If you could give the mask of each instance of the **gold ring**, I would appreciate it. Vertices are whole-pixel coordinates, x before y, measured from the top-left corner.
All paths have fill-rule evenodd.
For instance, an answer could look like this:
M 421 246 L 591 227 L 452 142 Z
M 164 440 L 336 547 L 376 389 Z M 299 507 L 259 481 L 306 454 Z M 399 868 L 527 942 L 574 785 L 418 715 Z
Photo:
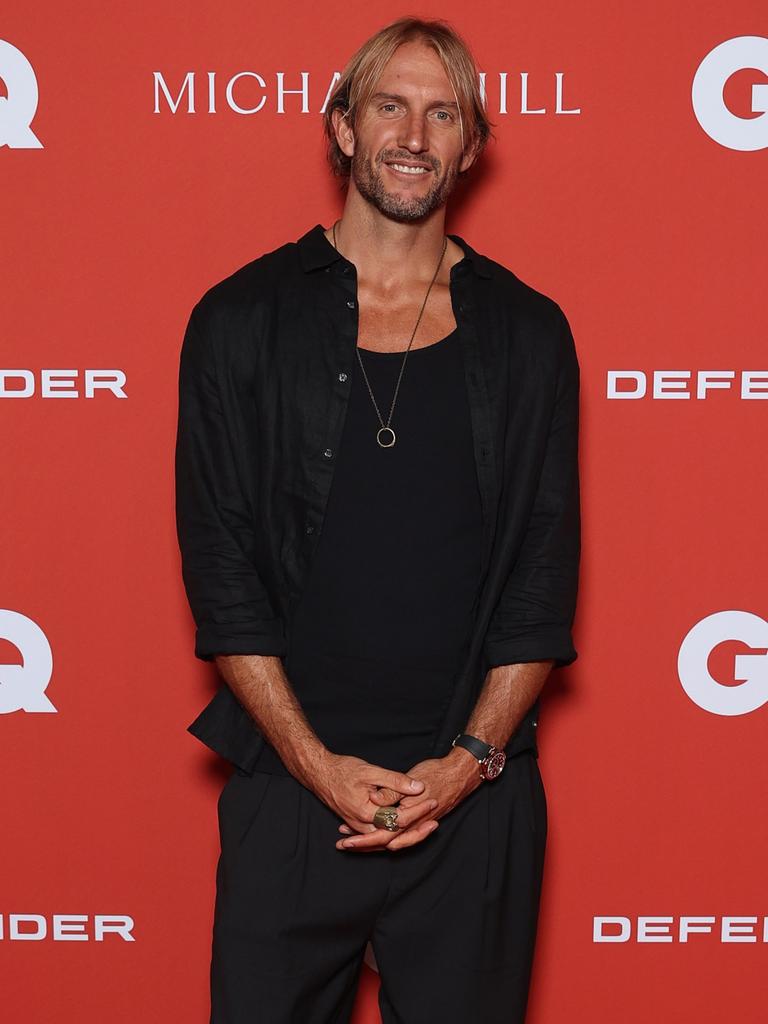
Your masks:
M 397 823 L 397 819 L 398 809 L 393 806 L 384 806 L 377 809 L 373 818 L 373 823 L 379 827 L 392 831 L 397 831 L 400 827 Z

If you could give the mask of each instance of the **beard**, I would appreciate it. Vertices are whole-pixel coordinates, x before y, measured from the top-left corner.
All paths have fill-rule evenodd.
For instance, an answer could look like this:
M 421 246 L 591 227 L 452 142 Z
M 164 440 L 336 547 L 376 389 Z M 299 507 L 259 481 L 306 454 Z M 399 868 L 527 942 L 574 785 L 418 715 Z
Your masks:
M 429 173 L 433 179 L 431 187 L 423 194 L 405 194 L 388 192 L 383 180 L 383 172 L 384 160 L 395 159 L 385 152 L 377 162 L 375 169 L 371 167 L 368 153 L 357 147 L 352 157 L 350 173 L 357 189 L 363 198 L 388 217 L 403 222 L 414 222 L 425 218 L 446 203 L 455 185 L 458 174 L 458 163 L 450 165 L 444 176 L 440 178 L 434 167 Z

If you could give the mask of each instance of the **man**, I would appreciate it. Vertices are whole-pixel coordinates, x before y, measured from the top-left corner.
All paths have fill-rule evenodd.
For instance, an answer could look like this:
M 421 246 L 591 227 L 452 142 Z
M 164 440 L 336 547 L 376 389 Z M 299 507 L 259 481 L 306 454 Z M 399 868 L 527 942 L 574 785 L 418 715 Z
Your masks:
M 481 153 L 490 132 L 468 48 L 448 25 L 405 17 L 376 33 L 350 60 L 328 104 L 325 122 L 332 168 L 348 182 L 342 217 L 262 256 L 208 291 L 192 312 L 181 355 L 176 469 L 178 530 L 184 580 L 197 627 L 195 655 L 215 663 L 225 683 L 189 730 L 236 766 L 218 800 L 220 839 L 211 970 L 212 1024 L 329 1024 L 349 1020 L 366 943 L 371 942 L 381 979 L 379 1002 L 384 1023 L 524 1021 L 535 936 L 547 822 L 536 740 L 538 697 L 550 670 L 576 660 L 572 639 L 580 546 L 577 453 L 579 369 L 569 325 L 558 305 L 444 229 L 447 198 Z

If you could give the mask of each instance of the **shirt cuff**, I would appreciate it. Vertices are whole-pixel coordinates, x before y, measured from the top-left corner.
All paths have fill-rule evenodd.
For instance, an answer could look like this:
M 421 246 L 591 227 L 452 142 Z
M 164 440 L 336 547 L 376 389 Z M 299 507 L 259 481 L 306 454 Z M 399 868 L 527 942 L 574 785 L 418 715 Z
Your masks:
M 486 663 L 489 668 L 507 664 L 524 663 L 554 659 L 555 663 L 554 668 L 564 667 L 571 664 L 579 657 L 573 643 L 570 629 L 564 627 L 560 629 L 547 629 L 518 638 L 507 640 L 486 640 L 484 647 Z
M 287 643 L 281 619 L 269 623 L 259 624 L 245 624 L 241 627 L 228 627 L 225 631 L 221 627 L 204 625 L 198 628 L 195 635 L 195 657 L 205 661 L 212 661 L 216 655 L 259 655 L 284 657 L 287 653 Z

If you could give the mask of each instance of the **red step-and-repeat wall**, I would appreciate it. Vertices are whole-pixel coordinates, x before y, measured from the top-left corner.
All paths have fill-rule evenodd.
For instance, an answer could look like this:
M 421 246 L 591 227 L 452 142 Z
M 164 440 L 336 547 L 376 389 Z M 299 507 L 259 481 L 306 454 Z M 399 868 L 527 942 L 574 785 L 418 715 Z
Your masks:
M 342 196 L 325 163 L 320 116 L 334 77 L 364 38 L 402 13 L 448 19 L 466 38 L 477 58 L 495 134 L 471 190 L 450 214 L 447 227 L 559 302 L 571 321 L 582 368 L 583 570 L 575 633 L 579 659 L 548 680 L 540 723 L 540 761 L 550 815 L 546 873 L 529 1015 L 532 1024 L 718 1024 L 767 1020 L 766 729 L 768 722 L 768 544 L 766 540 L 767 346 L 768 16 L 759 1 L 659 3 L 435 4 L 373 12 L 346 4 L 156 3 L 148 7 L 84 2 L 6 6 L 0 19 L 0 433 L 3 484 L 0 595 L 0 1018 L 10 1024 L 205 1022 L 217 841 L 215 803 L 227 769 L 185 731 L 217 684 L 212 668 L 193 658 L 192 623 L 181 581 L 172 509 L 179 345 L 190 308 L 208 287 L 254 257 L 339 216 Z M 355 1024 L 375 1024 L 378 976 L 365 966 Z

